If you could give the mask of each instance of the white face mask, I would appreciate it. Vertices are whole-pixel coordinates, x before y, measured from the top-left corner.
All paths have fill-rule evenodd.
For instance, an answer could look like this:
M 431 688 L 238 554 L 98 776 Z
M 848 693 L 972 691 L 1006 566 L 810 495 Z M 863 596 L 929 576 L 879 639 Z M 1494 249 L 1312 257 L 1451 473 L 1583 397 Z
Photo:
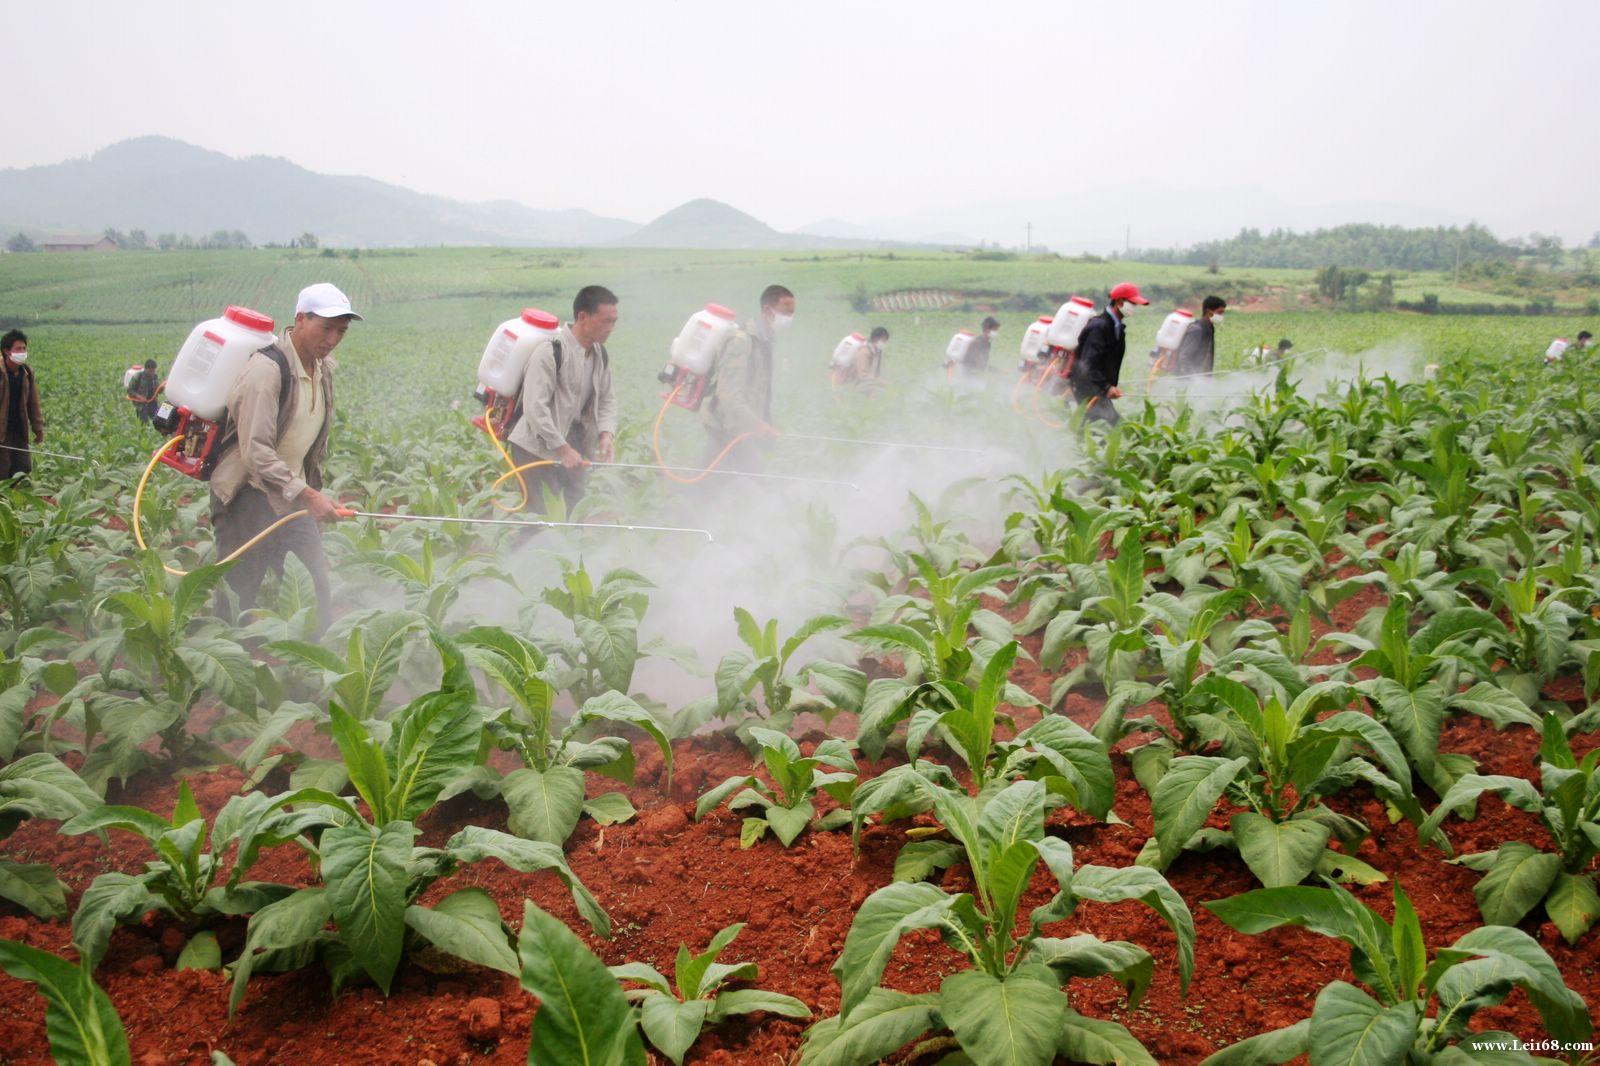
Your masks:
M 1117 309 L 1119 316 L 1124 320 L 1129 317 L 1132 310 L 1132 306 L 1128 301 L 1123 301 Z
M 878 341 L 873 343 L 872 347 L 876 354 L 881 354 L 884 350 L 887 343 L 883 341 Z
M 1222 324 L 1224 319 L 1224 314 L 1221 312 L 1217 312 L 1212 316 L 1211 321 L 1214 326 Z
M 9 353 L 9 357 L 12 363 L 20 366 L 26 363 L 28 358 L 28 354 L 26 350 Z
M 774 332 L 781 332 L 787 328 L 791 323 L 794 316 L 791 314 L 784 314 L 780 312 L 774 312 L 773 316 L 772 325 Z

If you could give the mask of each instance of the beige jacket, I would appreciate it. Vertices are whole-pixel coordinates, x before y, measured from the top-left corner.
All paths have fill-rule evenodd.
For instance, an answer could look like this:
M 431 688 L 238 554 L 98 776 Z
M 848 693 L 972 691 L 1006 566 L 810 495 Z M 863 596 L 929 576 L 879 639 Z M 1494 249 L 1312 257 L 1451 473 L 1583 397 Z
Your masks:
M 291 470 L 277 452 L 277 444 L 293 413 L 300 380 L 294 370 L 295 353 L 289 326 L 276 342 L 289 364 L 289 394 L 283 395 L 283 375 L 275 361 L 263 350 L 252 355 L 227 400 L 228 425 L 218 446 L 220 455 L 210 479 L 212 494 L 226 506 L 246 483 L 262 491 L 277 514 L 283 515 L 299 509 L 298 496 L 308 487 L 320 489 L 333 411 L 333 360 L 324 360 L 321 369 L 323 399 L 321 428 L 305 459 L 303 471 Z
M 544 459 L 555 459 L 566 444 L 588 457 L 601 433 L 616 434 L 618 423 L 617 406 L 609 360 L 601 344 L 586 353 L 573 334 L 570 323 L 563 325 L 556 335 L 563 353 L 558 373 L 552 341 L 541 341 L 529 355 L 520 397 L 523 414 L 507 438 L 526 451 Z M 586 389 L 591 390 L 587 406 L 583 402 Z

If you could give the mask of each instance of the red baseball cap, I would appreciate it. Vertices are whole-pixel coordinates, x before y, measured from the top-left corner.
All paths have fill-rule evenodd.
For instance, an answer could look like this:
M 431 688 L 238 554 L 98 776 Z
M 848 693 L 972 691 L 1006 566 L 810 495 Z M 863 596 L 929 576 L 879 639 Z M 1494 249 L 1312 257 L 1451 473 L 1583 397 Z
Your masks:
M 1109 291 L 1109 299 L 1113 301 L 1124 299 L 1140 305 L 1148 305 L 1149 301 L 1141 296 L 1138 287 L 1131 283 L 1124 282 L 1116 285 Z

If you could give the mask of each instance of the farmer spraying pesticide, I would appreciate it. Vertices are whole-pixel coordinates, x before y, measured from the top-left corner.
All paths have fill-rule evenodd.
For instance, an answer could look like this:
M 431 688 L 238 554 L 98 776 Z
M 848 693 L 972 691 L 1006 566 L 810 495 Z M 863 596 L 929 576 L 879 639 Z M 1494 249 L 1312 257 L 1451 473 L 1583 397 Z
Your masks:
M 1201 315 L 1188 324 L 1177 350 L 1174 373 L 1179 376 L 1190 376 L 1213 373 L 1215 364 L 1215 328 L 1223 322 L 1226 304 L 1222 298 L 1209 294 L 1203 301 Z
M 834 387 L 851 386 L 863 391 L 870 391 L 883 385 L 882 362 L 890 335 L 887 329 L 880 326 L 872 329 L 868 337 L 863 338 L 859 333 L 851 333 L 836 347 L 830 366 L 830 377 Z
M 343 292 L 330 283 L 317 283 L 299 292 L 293 324 L 273 338 L 274 320 L 242 307 L 230 307 L 223 317 L 197 326 L 178 354 L 168 381 L 167 398 L 153 418 L 156 427 L 174 435 L 155 457 L 190 476 L 210 481 L 212 518 L 218 559 L 236 559 L 226 578 L 242 610 L 251 608 L 268 568 L 281 572 L 286 555 L 293 552 L 310 573 L 318 600 L 318 629 L 325 629 L 332 615 L 328 571 L 318 524 L 341 517 L 337 504 L 320 490 L 333 412 L 333 363 L 330 357 L 358 316 Z
M 1077 357 L 1073 360 L 1068 377 L 1069 386 L 1076 401 L 1086 408 L 1086 418 L 1114 424 L 1121 419 L 1112 402 L 1123 395 L 1118 385 L 1126 345 L 1126 320 L 1132 306 L 1148 305 L 1149 301 L 1141 296 L 1136 285 L 1124 282 L 1113 287 L 1108 294 L 1108 302 L 1103 312 L 1088 319 L 1077 339 Z
M 158 363 L 153 359 L 147 359 L 141 368 L 125 381 L 125 390 L 127 398 L 134 408 L 136 416 L 141 423 L 149 424 L 159 405 L 155 398 L 163 387 L 158 371 Z
M 774 438 L 779 434 L 772 424 L 774 353 L 777 336 L 792 323 L 797 302 L 791 289 L 773 283 L 761 293 L 758 313 L 745 327 L 727 330 L 715 352 L 706 380 L 702 415 L 707 437 L 704 467 L 720 466 L 734 470 L 754 470 L 761 464 L 754 448 L 758 440 Z
M 618 296 L 600 285 L 582 287 L 573 300 L 573 321 L 540 335 L 528 353 L 517 400 L 522 412 L 507 437 L 512 461 L 522 472 L 526 509 L 542 500 L 545 488 L 564 497 L 567 507 L 574 507 L 586 492 L 586 467 L 591 461 L 610 462 L 614 456 L 618 417 L 612 372 L 605 344 L 618 322 Z

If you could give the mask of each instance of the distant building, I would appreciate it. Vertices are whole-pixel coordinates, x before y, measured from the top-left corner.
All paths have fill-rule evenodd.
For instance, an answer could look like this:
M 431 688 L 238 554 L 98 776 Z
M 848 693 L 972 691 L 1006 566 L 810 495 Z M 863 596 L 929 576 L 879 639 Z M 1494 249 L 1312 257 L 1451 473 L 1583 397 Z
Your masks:
M 42 250 L 49 252 L 116 251 L 120 246 L 109 237 L 105 236 L 75 234 L 54 235 L 42 243 Z

